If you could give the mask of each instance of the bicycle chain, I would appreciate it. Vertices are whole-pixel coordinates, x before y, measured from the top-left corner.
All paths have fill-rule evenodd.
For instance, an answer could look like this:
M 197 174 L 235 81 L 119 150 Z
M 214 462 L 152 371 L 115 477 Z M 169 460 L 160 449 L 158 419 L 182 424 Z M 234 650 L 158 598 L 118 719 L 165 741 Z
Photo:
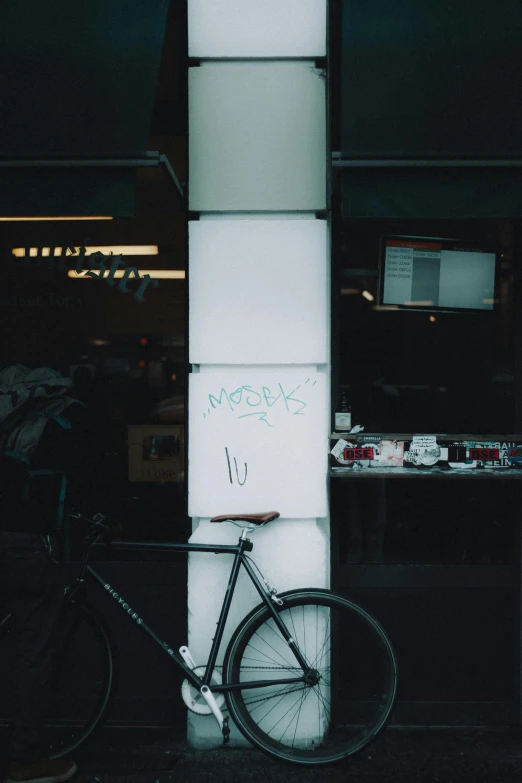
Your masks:
M 258 667 L 251 666 L 247 667 L 245 666 L 240 668 L 243 670 L 247 669 L 264 670 L 277 670 L 281 671 L 282 669 L 286 671 L 300 671 L 300 669 L 295 668 L 287 668 L 275 666 L 269 667 L 270 666 Z M 271 699 L 274 696 L 267 696 L 245 701 L 246 706 L 248 706 Z M 285 690 L 284 696 L 304 689 L 300 684 L 299 686 L 286 691 Z M 228 712 L 228 706 L 221 709 L 224 712 Z M 222 669 L 222 666 L 215 666 L 214 669 Z M 273 684 L 277 684 L 276 680 Z
M 253 669 L 258 670 L 269 670 L 290 671 L 301 671 L 301 669 L 297 667 L 268 666 L 242 666 L 241 670 L 249 669 L 249 670 Z M 222 666 L 215 666 L 214 669 L 222 669 Z

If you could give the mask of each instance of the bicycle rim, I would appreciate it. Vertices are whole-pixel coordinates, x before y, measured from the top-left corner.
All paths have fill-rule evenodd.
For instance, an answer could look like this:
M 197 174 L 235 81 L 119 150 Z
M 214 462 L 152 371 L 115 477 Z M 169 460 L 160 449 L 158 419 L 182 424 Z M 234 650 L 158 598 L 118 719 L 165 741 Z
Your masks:
M 111 642 L 106 629 L 89 607 L 72 605 L 66 611 L 50 683 L 48 704 L 45 717 L 44 738 L 46 755 L 54 759 L 67 756 L 84 743 L 102 721 L 109 706 L 115 682 L 114 658 Z M 2 678 L 2 689 L 0 718 L 4 724 L 9 721 L 6 714 L 13 702 L 15 693 L 14 672 L 16 668 L 16 641 L 9 632 L 1 638 L 0 660 L 7 665 L 10 676 Z
M 319 681 L 314 684 L 299 682 L 287 684 L 277 682 L 284 678 L 302 676 L 302 670 L 265 605 L 257 606 L 238 628 L 230 642 L 224 661 L 224 678 L 227 683 L 246 683 L 253 680 L 273 680 L 269 686 L 231 691 L 226 694 L 229 711 L 241 731 L 253 744 L 279 759 L 310 766 L 334 763 L 364 748 L 386 724 L 395 700 L 397 685 L 397 665 L 391 645 L 381 625 L 360 607 L 327 591 L 313 590 L 281 594 L 285 604 L 277 611 L 311 668 L 316 670 Z

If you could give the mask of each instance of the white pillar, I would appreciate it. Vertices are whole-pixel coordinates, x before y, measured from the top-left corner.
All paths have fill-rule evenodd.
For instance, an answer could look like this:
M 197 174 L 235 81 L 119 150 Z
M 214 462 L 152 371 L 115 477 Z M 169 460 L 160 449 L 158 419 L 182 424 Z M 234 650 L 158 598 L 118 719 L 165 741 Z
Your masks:
M 315 215 L 326 208 L 326 102 L 324 73 L 315 67 L 315 58 L 326 56 L 326 0 L 188 0 L 189 55 L 201 63 L 189 69 L 189 209 L 200 214 L 189 226 L 189 358 L 192 368 L 189 396 L 189 513 L 193 518 L 192 542 L 236 542 L 240 531 L 235 526 L 209 524 L 210 515 L 278 510 L 282 517 L 252 535 L 254 560 L 279 592 L 294 587 L 329 586 L 329 533 L 327 491 L 330 363 L 329 256 L 326 224 Z M 197 663 L 206 662 L 232 562 L 230 556 L 195 554 L 189 559 L 189 649 Z M 218 665 L 233 628 L 259 600 L 245 573 L 239 579 Z M 218 745 L 222 739 L 214 718 L 189 714 L 188 736 L 193 746 Z M 236 730 L 232 730 L 232 743 L 241 741 Z

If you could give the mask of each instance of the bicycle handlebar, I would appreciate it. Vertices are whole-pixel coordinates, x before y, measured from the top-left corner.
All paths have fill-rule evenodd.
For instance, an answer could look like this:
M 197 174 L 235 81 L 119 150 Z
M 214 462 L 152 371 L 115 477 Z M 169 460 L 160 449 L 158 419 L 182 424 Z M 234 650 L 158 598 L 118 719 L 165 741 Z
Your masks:
M 121 523 L 112 526 L 106 522 L 106 516 L 99 512 L 95 513 L 92 517 L 88 517 L 79 512 L 71 512 L 69 516 L 73 519 L 86 522 L 88 525 L 86 532 L 83 538 L 84 544 L 90 547 L 100 542 L 101 538 L 105 544 L 110 543 L 113 534 L 117 532 L 121 532 L 123 528 Z

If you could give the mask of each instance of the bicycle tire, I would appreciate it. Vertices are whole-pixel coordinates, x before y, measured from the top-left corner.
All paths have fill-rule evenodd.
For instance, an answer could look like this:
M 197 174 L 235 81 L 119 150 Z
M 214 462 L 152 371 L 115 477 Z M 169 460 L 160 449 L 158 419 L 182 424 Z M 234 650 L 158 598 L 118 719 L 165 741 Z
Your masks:
M 66 609 L 56 658 L 53 667 L 50 689 L 49 711 L 45 718 L 44 737 L 46 755 L 52 759 L 68 756 L 82 745 L 102 723 L 111 704 L 116 682 L 116 661 L 114 647 L 109 629 L 104 622 L 88 605 L 72 603 Z M 0 623 L 0 659 L 4 662 L 6 656 L 14 666 L 15 646 L 9 642 L 9 615 Z M 6 715 L 6 698 L 0 700 L 2 711 Z M 9 725 L 9 717 L 1 723 Z
M 232 690 L 226 693 L 227 705 L 231 716 L 243 735 L 258 748 L 278 759 L 306 766 L 316 766 L 335 763 L 359 751 L 375 738 L 387 723 L 396 698 L 398 673 L 396 659 L 390 641 L 378 621 L 356 604 L 327 590 L 305 589 L 284 592 L 278 596 L 285 602 L 277 610 L 307 660 L 322 678 L 314 685 L 299 682 L 294 685 L 277 684 L 276 669 L 280 678 L 289 676 L 289 670 L 301 676 L 302 670 L 264 603 L 253 609 L 236 629 L 228 645 L 223 664 L 223 678 L 226 683 L 246 682 L 250 679 L 276 678 L 267 688 Z M 369 688 L 363 688 L 363 676 L 366 672 Z

